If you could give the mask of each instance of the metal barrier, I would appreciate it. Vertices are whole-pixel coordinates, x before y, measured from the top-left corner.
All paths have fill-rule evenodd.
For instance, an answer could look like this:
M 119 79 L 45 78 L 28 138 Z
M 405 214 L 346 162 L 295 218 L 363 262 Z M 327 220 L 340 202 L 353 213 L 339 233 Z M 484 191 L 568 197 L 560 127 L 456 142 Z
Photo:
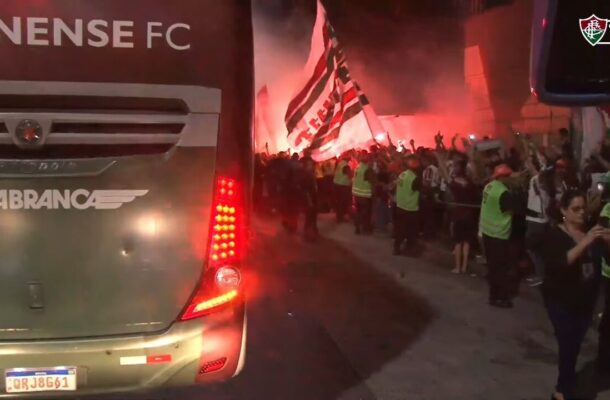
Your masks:
M 435 198 L 435 202 L 438 204 L 442 204 L 453 207 L 475 208 L 481 208 L 481 205 L 479 204 L 456 203 L 454 202 L 441 201 Z

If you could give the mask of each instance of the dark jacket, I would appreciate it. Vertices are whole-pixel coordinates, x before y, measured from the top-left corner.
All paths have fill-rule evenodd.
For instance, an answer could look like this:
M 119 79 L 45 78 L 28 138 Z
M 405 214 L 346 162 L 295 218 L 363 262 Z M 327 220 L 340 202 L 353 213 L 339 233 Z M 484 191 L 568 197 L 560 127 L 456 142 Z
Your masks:
M 574 264 L 568 265 L 567 260 L 567 254 L 576 244 L 572 238 L 559 227 L 555 226 L 548 230 L 540 247 L 540 254 L 544 262 L 545 274 L 542 290 L 545 299 L 558 303 L 577 312 L 592 312 L 597 299 L 601 278 L 602 258 L 608 259 L 608 249 L 606 243 L 601 239 L 594 242 L 589 247 Z

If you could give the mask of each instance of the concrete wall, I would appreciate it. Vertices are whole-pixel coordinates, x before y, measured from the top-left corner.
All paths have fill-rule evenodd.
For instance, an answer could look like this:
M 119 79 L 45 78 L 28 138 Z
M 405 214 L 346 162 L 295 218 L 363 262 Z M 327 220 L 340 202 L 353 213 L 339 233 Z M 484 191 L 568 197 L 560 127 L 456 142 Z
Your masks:
M 532 0 L 516 0 L 513 4 L 496 8 L 482 14 L 470 17 L 465 24 L 465 80 L 475 105 L 475 111 L 473 116 L 474 124 L 479 130 L 488 132 L 498 136 L 506 136 L 510 134 L 511 129 L 532 133 L 544 133 L 568 126 L 568 121 L 570 112 L 569 108 L 549 107 L 541 104 L 530 94 L 529 79 L 530 41 L 532 17 Z

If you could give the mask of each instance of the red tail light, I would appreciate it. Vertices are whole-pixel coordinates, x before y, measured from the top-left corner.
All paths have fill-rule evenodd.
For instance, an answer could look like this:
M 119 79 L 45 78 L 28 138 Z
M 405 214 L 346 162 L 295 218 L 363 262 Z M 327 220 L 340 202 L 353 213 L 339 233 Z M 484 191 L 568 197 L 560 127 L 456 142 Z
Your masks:
M 236 199 L 238 199 L 237 185 L 235 181 L 221 177 L 218 182 L 217 187 L 216 200 L 214 204 L 211 233 L 212 237 L 210 251 L 210 262 L 213 264 L 224 264 L 233 262 L 238 260 L 239 252 L 239 235 L 240 211 Z
M 210 243 L 208 264 L 197 291 L 181 316 L 180 320 L 189 320 L 209 314 L 225 306 L 235 300 L 240 294 L 241 275 L 237 266 L 242 256 L 241 240 L 243 226 L 240 188 L 235 180 L 224 178 L 219 178 L 216 184 L 216 191 L 211 215 L 210 230 Z
M 200 374 L 204 374 L 214 372 L 219 370 L 223 368 L 227 361 L 227 358 L 223 358 L 221 359 L 205 363 L 200 368 Z

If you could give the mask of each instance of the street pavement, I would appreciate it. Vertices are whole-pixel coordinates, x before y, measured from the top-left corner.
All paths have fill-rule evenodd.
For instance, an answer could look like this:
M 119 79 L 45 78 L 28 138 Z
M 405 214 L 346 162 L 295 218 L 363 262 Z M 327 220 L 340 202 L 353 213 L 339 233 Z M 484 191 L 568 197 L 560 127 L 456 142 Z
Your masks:
M 429 245 L 423 257 L 419 260 L 392 256 L 390 238 L 375 236 L 355 236 L 350 225 L 337 225 L 325 216 L 320 223 L 323 238 L 316 243 L 305 243 L 300 237 L 284 233 L 273 218 L 256 219 L 252 238 L 253 264 L 246 277 L 250 287 L 248 309 L 249 321 L 247 365 L 240 377 L 221 385 L 165 392 L 143 398 L 222 400 L 358 400 L 513 399 L 542 400 L 550 397 L 556 374 L 556 349 L 552 332 L 536 291 L 528 288 L 523 290 L 513 310 L 499 310 L 487 306 L 486 284 L 482 279 L 450 274 L 451 256 L 445 246 Z M 592 331 L 583 350 L 581 363 L 583 387 L 590 393 L 593 389 L 590 360 L 595 357 L 596 339 Z M 601 392 L 596 399 L 610 399 L 610 392 Z
M 522 399 L 533 400 L 550 398 L 556 377 L 557 350 L 553 333 L 542 304 L 539 290 L 522 285 L 513 310 L 495 309 L 487 304 L 487 285 L 484 279 L 467 275 L 457 276 L 449 272 L 454 265 L 448 246 L 428 244 L 422 258 L 416 259 L 391 256 L 392 243 L 388 237 L 355 236 L 350 225 L 337 225 L 327 218 L 322 223 L 325 236 L 348 248 L 358 258 L 375 270 L 393 279 L 418 297 L 426 299 L 435 317 L 434 321 L 427 325 L 419 340 L 364 382 L 379 399 L 395 400 L 406 399 Z M 583 399 L 610 399 L 610 377 L 597 379 L 593 365 L 597 348 L 596 330 L 592 329 L 582 350 L 579 366 L 579 390 Z M 472 270 L 485 269 L 472 264 Z
M 416 342 L 434 317 L 426 301 L 410 292 L 392 279 L 376 271 L 334 241 L 324 239 L 312 244 L 305 243 L 300 237 L 286 234 L 275 220 L 257 219 L 252 239 L 253 264 L 245 276 L 248 286 L 248 347 L 246 367 L 242 374 L 235 379 L 224 384 L 210 387 L 175 390 L 143 396 L 142 399 L 216 400 L 368 400 L 379 399 L 366 384 L 366 380 L 377 373 Z

